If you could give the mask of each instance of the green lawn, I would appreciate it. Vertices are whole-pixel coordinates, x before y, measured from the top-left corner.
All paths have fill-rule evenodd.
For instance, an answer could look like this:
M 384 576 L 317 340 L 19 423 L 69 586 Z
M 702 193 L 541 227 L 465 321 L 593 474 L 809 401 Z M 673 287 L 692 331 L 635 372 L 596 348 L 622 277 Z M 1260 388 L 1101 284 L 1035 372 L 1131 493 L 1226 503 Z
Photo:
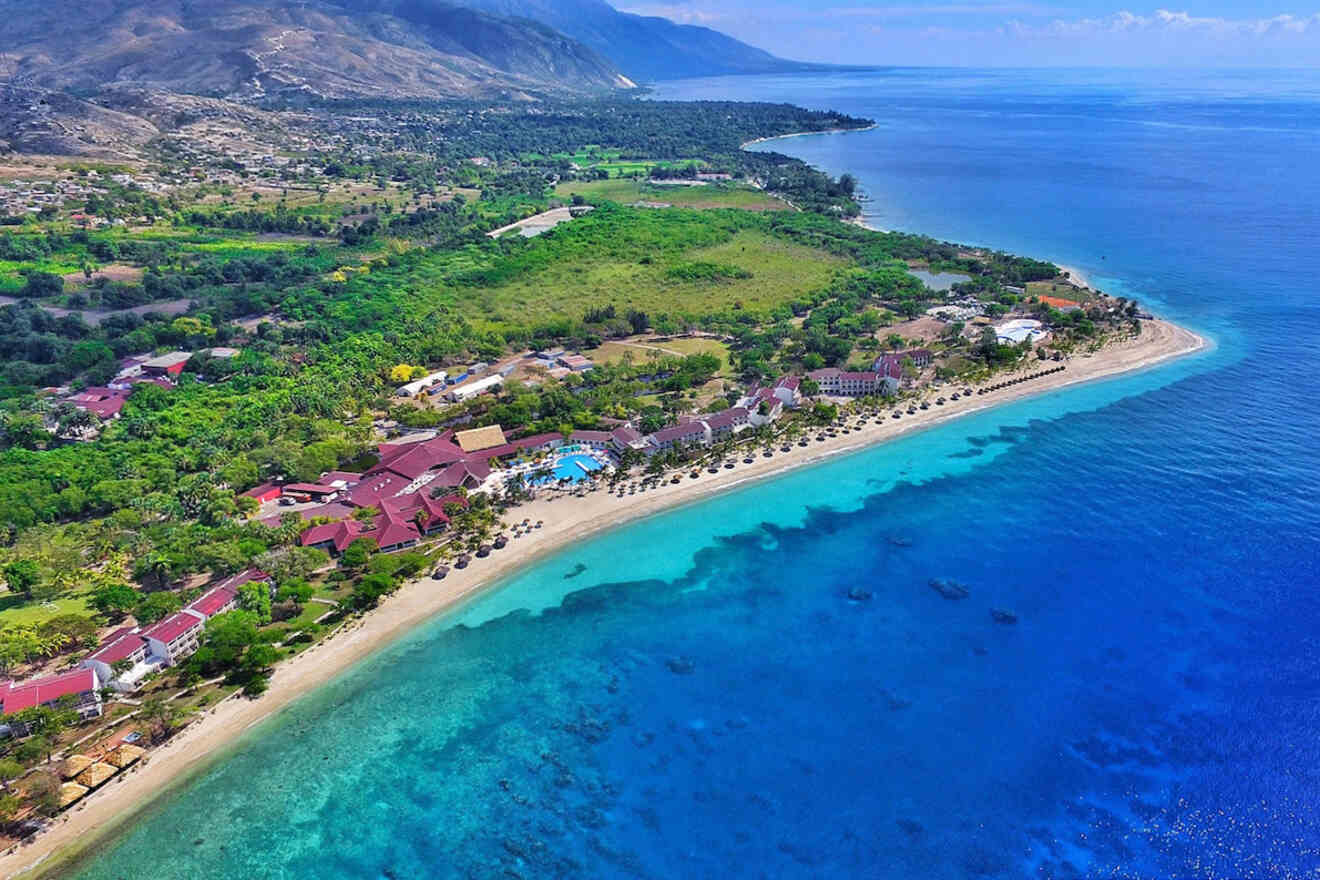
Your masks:
M 93 613 L 87 601 L 87 594 L 80 594 L 58 598 L 49 603 L 26 601 L 20 596 L 6 593 L 0 595 L 0 627 L 38 625 L 58 615 L 69 614 L 91 615 Z
M 635 308 L 651 314 L 704 314 L 737 305 L 749 310 L 768 309 L 825 286 L 844 260 L 819 250 L 789 243 L 753 229 L 736 232 L 726 244 L 693 248 L 673 256 L 661 255 L 646 262 L 618 257 L 564 259 L 523 275 L 501 286 L 457 290 L 456 306 L 477 324 L 525 324 L 561 317 L 580 319 L 588 307 L 614 305 L 619 314 Z M 749 278 L 687 281 L 668 277 L 667 270 L 679 262 L 709 262 L 738 267 L 750 273 Z
M 613 179 L 604 181 L 573 181 L 560 184 L 555 189 L 555 196 L 566 199 L 577 193 L 592 201 L 606 199 L 626 204 L 637 202 L 652 202 L 699 209 L 722 208 L 735 208 L 747 210 L 785 210 L 790 207 L 781 200 L 754 188 L 735 184 L 713 184 L 705 186 L 658 186 L 647 182 L 628 179 Z

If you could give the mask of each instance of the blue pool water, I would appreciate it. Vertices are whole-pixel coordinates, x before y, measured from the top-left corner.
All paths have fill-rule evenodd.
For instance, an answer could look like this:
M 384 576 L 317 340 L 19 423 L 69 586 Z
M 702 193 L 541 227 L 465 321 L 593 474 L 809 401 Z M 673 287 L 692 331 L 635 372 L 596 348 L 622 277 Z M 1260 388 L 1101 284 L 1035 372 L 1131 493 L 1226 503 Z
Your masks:
M 79 870 L 84 878 L 564 877 L 729 878 L 1312 877 L 1320 858 L 1320 743 L 1317 738 L 1320 607 L 1320 381 L 1320 163 L 1320 74 L 900 71 L 796 77 L 749 77 L 666 85 L 660 96 L 770 98 L 876 117 L 876 130 L 764 144 L 862 179 L 872 222 L 1058 259 L 1214 338 L 1214 351 L 1164 368 L 1037 398 L 632 525 L 548 559 L 456 613 L 423 628 L 246 735 L 241 745 Z M 928 587 L 930 578 L 959 579 L 971 595 L 952 602 Z M 1014 611 L 1017 624 L 996 623 L 992 609 Z
M 568 479 L 574 482 L 579 482 L 587 478 L 587 474 L 601 469 L 601 464 L 591 454 L 575 453 L 561 457 L 555 467 L 554 472 L 556 479 Z

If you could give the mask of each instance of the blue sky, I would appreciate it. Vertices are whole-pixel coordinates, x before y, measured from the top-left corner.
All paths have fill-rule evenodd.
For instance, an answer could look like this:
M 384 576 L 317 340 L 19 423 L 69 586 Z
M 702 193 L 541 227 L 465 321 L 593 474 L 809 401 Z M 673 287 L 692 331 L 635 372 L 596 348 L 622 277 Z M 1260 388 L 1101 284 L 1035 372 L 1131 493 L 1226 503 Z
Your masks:
M 1308 7 L 1293 0 L 1206 0 L 1195 6 L 1124 4 L 1110 0 L 761 0 L 614 0 L 620 9 L 709 26 L 788 58 L 858 64 L 1006 66 L 1166 66 L 1175 65 L 1272 66 L 1320 66 L 1320 0 Z

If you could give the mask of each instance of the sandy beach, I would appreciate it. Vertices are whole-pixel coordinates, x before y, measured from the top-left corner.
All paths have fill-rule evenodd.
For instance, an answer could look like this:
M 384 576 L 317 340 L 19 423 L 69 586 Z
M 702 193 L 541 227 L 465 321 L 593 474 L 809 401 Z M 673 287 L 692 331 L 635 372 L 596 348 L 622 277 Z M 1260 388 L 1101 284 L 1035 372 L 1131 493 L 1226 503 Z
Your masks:
M 856 431 L 765 458 L 701 477 L 622 498 L 600 490 L 587 496 L 539 499 L 509 511 L 506 520 L 544 520 L 544 527 L 512 542 L 486 559 L 475 559 L 466 570 L 453 569 L 444 581 L 422 579 L 408 583 L 374 611 L 276 669 L 267 694 L 256 700 L 234 697 L 216 706 L 161 748 L 152 750 L 146 761 L 53 822 L 51 828 L 30 843 L 0 857 L 0 876 L 29 876 L 54 868 L 142 810 L 157 796 L 219 756 L 243 732 L 397 638 L 547 554 L 599 532 L 731 487 L 869 446 L 1015 400 L 1085 382 L 1145 368 L 1204 349 L 1209 343 L 1198 335 L 1166 321 L 1144 321 L 1140 338 L 1116 343 L 1093 355 L 1070 358 L 1065 371 L 991 393 L 971 396 L 897 419 L 878 419 Z

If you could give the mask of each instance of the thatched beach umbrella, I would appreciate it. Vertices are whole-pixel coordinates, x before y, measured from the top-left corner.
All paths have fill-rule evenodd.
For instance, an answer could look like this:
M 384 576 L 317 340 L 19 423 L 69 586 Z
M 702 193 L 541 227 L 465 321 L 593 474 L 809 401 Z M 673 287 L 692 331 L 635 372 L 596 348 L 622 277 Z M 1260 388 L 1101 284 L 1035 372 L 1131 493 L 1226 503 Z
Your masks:
M 92 758 L 82 754 L 75 754 L 68 757 L 64 763 L 62 775 L 65 779 L 73 778 L 82 772 L 94 762 Z
M 120 745 L 109 754 L 105 760 L 116 767 L 123 769 L 131 765 L 143 757 L 146 752 L 145 748 L 126 743 Z
M 59 805 L 61 809 L 65 808 L 79 800 L 89 791 L 89 787 L 73 782 L 66 782 L 61 785 L 59 795 Z
M 432 571 L 432 578 L 436 580 L 443 580 L 449 572 L 449 568 L 443 565 L 439 565 Z
M 488 544 L 483 544 L 479 546 L 476 555 L 480 558 L 486 558 L 491 554 L 493 547 Z
M 494 541 L 494 549 L 502 549 L 507 546 L 509 540 L 508 536 L 504 534 L 498 535 Z
M 118 772 L 118 768 L 106 763 L 98 762 L 90 765 L 77 776 L 77 781 L 90 789 L 98 787 Z
M 471 556 L 467 554 L 463 554 L 458 557 L 455 564 L 457 568 L 462 569 L 467 567 L 471 560 Z

